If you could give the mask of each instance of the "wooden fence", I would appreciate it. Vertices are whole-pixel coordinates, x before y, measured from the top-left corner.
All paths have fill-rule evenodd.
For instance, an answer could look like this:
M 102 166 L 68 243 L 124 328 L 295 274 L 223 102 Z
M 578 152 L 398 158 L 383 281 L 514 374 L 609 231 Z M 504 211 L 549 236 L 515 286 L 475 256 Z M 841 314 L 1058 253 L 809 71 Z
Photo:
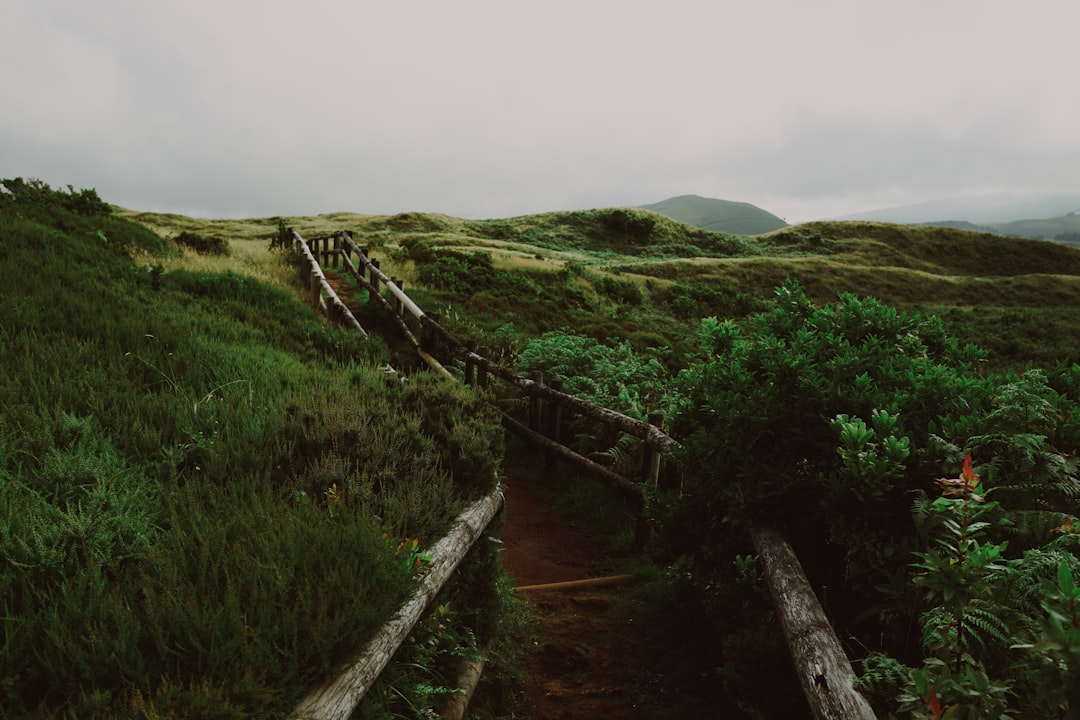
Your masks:
M 305 241 L 298 233 L 291 232 L 293 239 L 293 248 L 303 259 L 302 273 L 308 293 L 308 300 L 315 309 L 324 313 L 333 322 L 352 328 L 367 337 L 367 333 L 345 304 L 330 285 L 315 255 L 319 242 L 323 243 L 323 265 L 328 264 L 329 257 L 338 257 L 338 251 L 330 252 L 328 245 L 332 238 L 336 246 L 339 241 L 337 234 L 314 237 L 309 241 Z
M 588 403 L 562 391 L 560 382 L 544 385 L 542 376 L 522 377 L 486 357 L 484 349 L 462 342 L 440 324 L 438 316 L 426 313 L 404 292 L 401 281 L 382 272 L 379 261 L 369 257 L 368 249 L 357 246 L 348 232 L 341 231 L 312 240 L 323 243 L 321 252 L 317 248 L 307 254 L 321 253 L 324 261 L 342 265 L 369 294 L 370 299 L 382 306 L 401 334 L 425 362 L 436 371 L 449 377 L 454 377 L 435 356 L 436 348 L 465 363 L 464 383 L 487 387 L 491 377 L 499 378 L 527 395 L 530 400 L 529 424 L 524 424 L 504 414 L 502 422 L 506 428 L 555 457 L 601 480 L 617 490 L 643 510 L 646 498 L 642 483 L 659 483 L 662 455 L 678 444 L 662 431 L 663 417 L 655 414 L 646 422 Z M 561 442 L 566 424 L 572 415 L 578 415 L 642 440 L 644 448 L 642 467 L 639 478 L 628 478 L 574 451 Z M 407 321 L 406 314 L 411 315 L 420 326 L 416 333 Z M 295 231 L 291 231 L 297 245 L 304 245 L 303 239 Z M 386 297 L 379 288 L 387 289 Z
M 530 398 L 528 425 L 503 414 L 504 427 L 544 450 L 551 458 L 558 458 L 600 479 L 630 499 L 639 513 L 638 544 L 644 537 L 641 515 L 647 499 L 643 483 L 660 484 L 662 455 L 679 444 L 663 431 L 663 416 L 651 415 L 648 423 L 581 400 L 562 391 L 558 381 L 544 386 L 542 375 L 525 379 L 486 357 L 485 349 L 462 343 L 407 296 L 399 279 L 386 276 L 366 249 L 356 245 L 349 231 L 341 231 L 305 240 L 291 229 L 295 249 L 308 260 L 305 275 L 313 304 L 322 308 L 331 319 L 364 331 L 328 284 L 315 255 L 336 268 L 340 263 L 386 312 L 408 343 L 432 370 L 456 380 L 434 355 L 435 348 L 448 350 L 452 357 L 464 361 L 464 382 L 486 388 L 492 375 L 519 389 Z M 854 685 L 855 675 L 786 537 L 774 528 L 754 528 L 752 538 L 806 698 L 814 717 L 820 720 L 873 720 L 875 714 Z M 446 558 L 437 575 L 433 568 L 411 599 L 342 676 L 308 696 L 296 710 L 299 718 L 347 718 L 416 622 L 427 605 L 501 506 L 501 491 L 497 490 L 461 516 L 455 529 L 428 552 Z M 561 444 L 563 424 L 568 413 L 577 414 L 642 440 L 644 451 L 639 481 L 631 480 Z M 447 538 L 460 531 L 473 538 L 468 544 Z M 406 320 L 406 312 L 419 322 L 419 337 Z M 388 298 L 382 294 L 379 287 L 386 287 Z

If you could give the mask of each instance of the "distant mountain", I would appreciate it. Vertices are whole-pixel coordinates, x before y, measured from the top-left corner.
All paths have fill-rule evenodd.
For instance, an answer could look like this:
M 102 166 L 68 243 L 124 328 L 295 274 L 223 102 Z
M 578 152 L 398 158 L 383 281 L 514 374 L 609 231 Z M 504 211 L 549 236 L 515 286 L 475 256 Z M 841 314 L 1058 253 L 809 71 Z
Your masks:
M 918 224 L 966 222 L 982 226 L 999 225 L 1019 220 L 1054 218 L 1080 212 L 1080 195 L 1025 195 L 1010 193 L 999 193 L 987 195 L 961 197 L 933 200 L 916 204 L 882 209 L 845 216 L 838 219 L 851 220 L 864 220 L 908 224 Z
M 1009 222 L 978 225 L 965 221 L 939 221 L 918 223 L 923 225 L 953 228 L 992 233 L 999 235 L 1058 241 L 1073 244 L 1080 244 L 1080 213 L 1072 212 L 1066 215 L 1058 217 L 1014 220 Z
M 640 208 L 653 211 L 683 223 L 714 232 L 748 235 L 756 235 L 774 231 L 789 226 L 784 220 L 749 203 L 707 198 L 695 195 L 676 196 L 657 203 L 639 206 Z
M 1071 211 L 1068 215 L 1059 217 L 1016 220 L 1008 223 L 991 225 L 992 230 L 1000 234 L 1040 239 L 1054 240 L 1076 244 L 1080 243 L 1080 213 Z

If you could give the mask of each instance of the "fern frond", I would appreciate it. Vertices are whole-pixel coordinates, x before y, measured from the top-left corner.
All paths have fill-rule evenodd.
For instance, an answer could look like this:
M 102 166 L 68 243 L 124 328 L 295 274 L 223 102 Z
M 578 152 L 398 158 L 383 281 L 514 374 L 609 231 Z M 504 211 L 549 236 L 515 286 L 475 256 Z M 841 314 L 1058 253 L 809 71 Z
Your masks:
M 920 533 L 924 536 L 929 533 L 932 525 L 932 520 L 935 516 L 933 503 L 925 491 L 921 490 L 917 490 L 911 506 L 911 513 L 913 521 Z
M 995 605 L 989 605 L 985 607 L 969 607 L 964 616 L 964 627 L 965 643 L 969 648 L 978 645 L 984 652 L 994 640 L 1001 645 L 1007 647 L 1012 644 L 1013 629 L 1003 618 L 1008 616 L 1003 607 Z
M 1060 527 L 1072 516 L 1067 513 L 1048 510 L 1032 509 L 1034 510 L 1015 510 L 1009 514 L 1014 524 L 1006 531 L 1022 539 L 1028 544 L 1040 544 L 1044 542 L 1050 537 L 1053 530 Z
M 611 467 L 619 473 L 629 477 L 635 476 L 641 464 L 641 452 L 642 442 L 634 436 L 622 434 L 612 447 L 602 453 L 611 460 Z

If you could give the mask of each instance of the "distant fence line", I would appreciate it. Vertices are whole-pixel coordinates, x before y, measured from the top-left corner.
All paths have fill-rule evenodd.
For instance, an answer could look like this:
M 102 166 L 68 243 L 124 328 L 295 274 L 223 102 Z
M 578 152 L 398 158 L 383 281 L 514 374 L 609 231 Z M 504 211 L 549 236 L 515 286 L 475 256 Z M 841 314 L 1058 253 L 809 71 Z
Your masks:
M 369 249 L 359 247 L 347 230 L 316 236 L 306 241 L 294 230 L 290 230 L 296 245 L 307 250 L 306 257 L 320 256 L 325 264 L 335 267 L 342 265 L 368 293 L 371 300 L 381 305 L 402 335 L 428 365 L 445 376 L 456 379 L 433 354 L 437 350 L 446 349 L 465 364 L 464 382 L 487 388 L 490 377 L 494 376 L 517 388 L 530 398 L 529 424 L 524 424 L 504 414 L 503 423 L 506 428 L 539 448 L 608 484 L 643 510 L 646 498 L 643 483 L 657 484 L 660 478 L 661 456 L 679 444 L 663 431 L 663 416 L 653 413 L 647 423 L 610 409 L 592 404 L 564 392 L 559 380 L 544 386 L 542 374 L 526 378 L 486 357 L 487 348 L 478 348 L 474 342 L 463 343 L 440 324 L 438 315 L 426 313 L 404 292 L 402 281 L 383 272 L 377 259 L 369 257 Z M 571 412 L 643 440 L 644 451 L 640 478 L 636 480 L 622 476 L 608 467 L 575 452 L 560 441 Z M 419 321 L 419 337 L 406 322 L 406 312 Z M 314 271 L 308 285 L 315 288 Z M 379 290 L 386 287 L 388 298 Z
M 308 300 L 316 310 L 322 311 L 332 321 L 357 331 L 367 338 L 367 333 L 345 304 L 330 285 L 313 251 L 313 247 L 317 247 L 319 238 L 324 240 L 324 247 L 331 236 L 323 236 L 311 239 L 312 246 L 295 231 L 291 231 L 293 239 L 293 248 L 303 259 L 302 273 L 308 293 Z M 324 259 L 322 265 L 326 265 L 330 254 L 330 250 L 324 249 L 323 254 Z

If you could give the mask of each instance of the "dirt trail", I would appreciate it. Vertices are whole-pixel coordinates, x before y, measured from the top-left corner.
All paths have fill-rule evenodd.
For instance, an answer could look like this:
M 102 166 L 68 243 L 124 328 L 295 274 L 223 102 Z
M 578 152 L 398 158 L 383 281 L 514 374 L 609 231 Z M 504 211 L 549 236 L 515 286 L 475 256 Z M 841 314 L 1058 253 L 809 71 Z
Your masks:
M 486 716 L 514 720 L 639 720 L 655 681 L 646 670 L 648 665 L 636 603 L 627 598 L 625 586 L 528 592 L 521 596 L 531 604 L 536 621 L 535 637 L 524 667 L 530 679 L 522 689 L 495 688 L 486 674 L 472 704 Z M 506 514 L 501 536 L 503 565 L 518 587 L 591 578 L 609 574 L 604 567 L 605 541 L 583 534 L 521 482 L 512 479 L 505 482 Z M 364 311 L 335 272 L 329 274 L 328 281 L 357 317 Z
M 559 591 L 535 591 L 521 594 L 531 605 L 537 620 L 536 636 L 525 666 L 531 679 L 522 690 L 503 697 L 500 706 L 487 709 L 497 717 L 521 720 L 594 720 L 638 720 L 650 685 L 640 624 L 623 586 Z M 604 543 L 577 530 L 520 482 L 511 480 L 506 483 L 506 517 L 502 532 L 504 567 L 520 586 L 590 578 L 602 574 Z

